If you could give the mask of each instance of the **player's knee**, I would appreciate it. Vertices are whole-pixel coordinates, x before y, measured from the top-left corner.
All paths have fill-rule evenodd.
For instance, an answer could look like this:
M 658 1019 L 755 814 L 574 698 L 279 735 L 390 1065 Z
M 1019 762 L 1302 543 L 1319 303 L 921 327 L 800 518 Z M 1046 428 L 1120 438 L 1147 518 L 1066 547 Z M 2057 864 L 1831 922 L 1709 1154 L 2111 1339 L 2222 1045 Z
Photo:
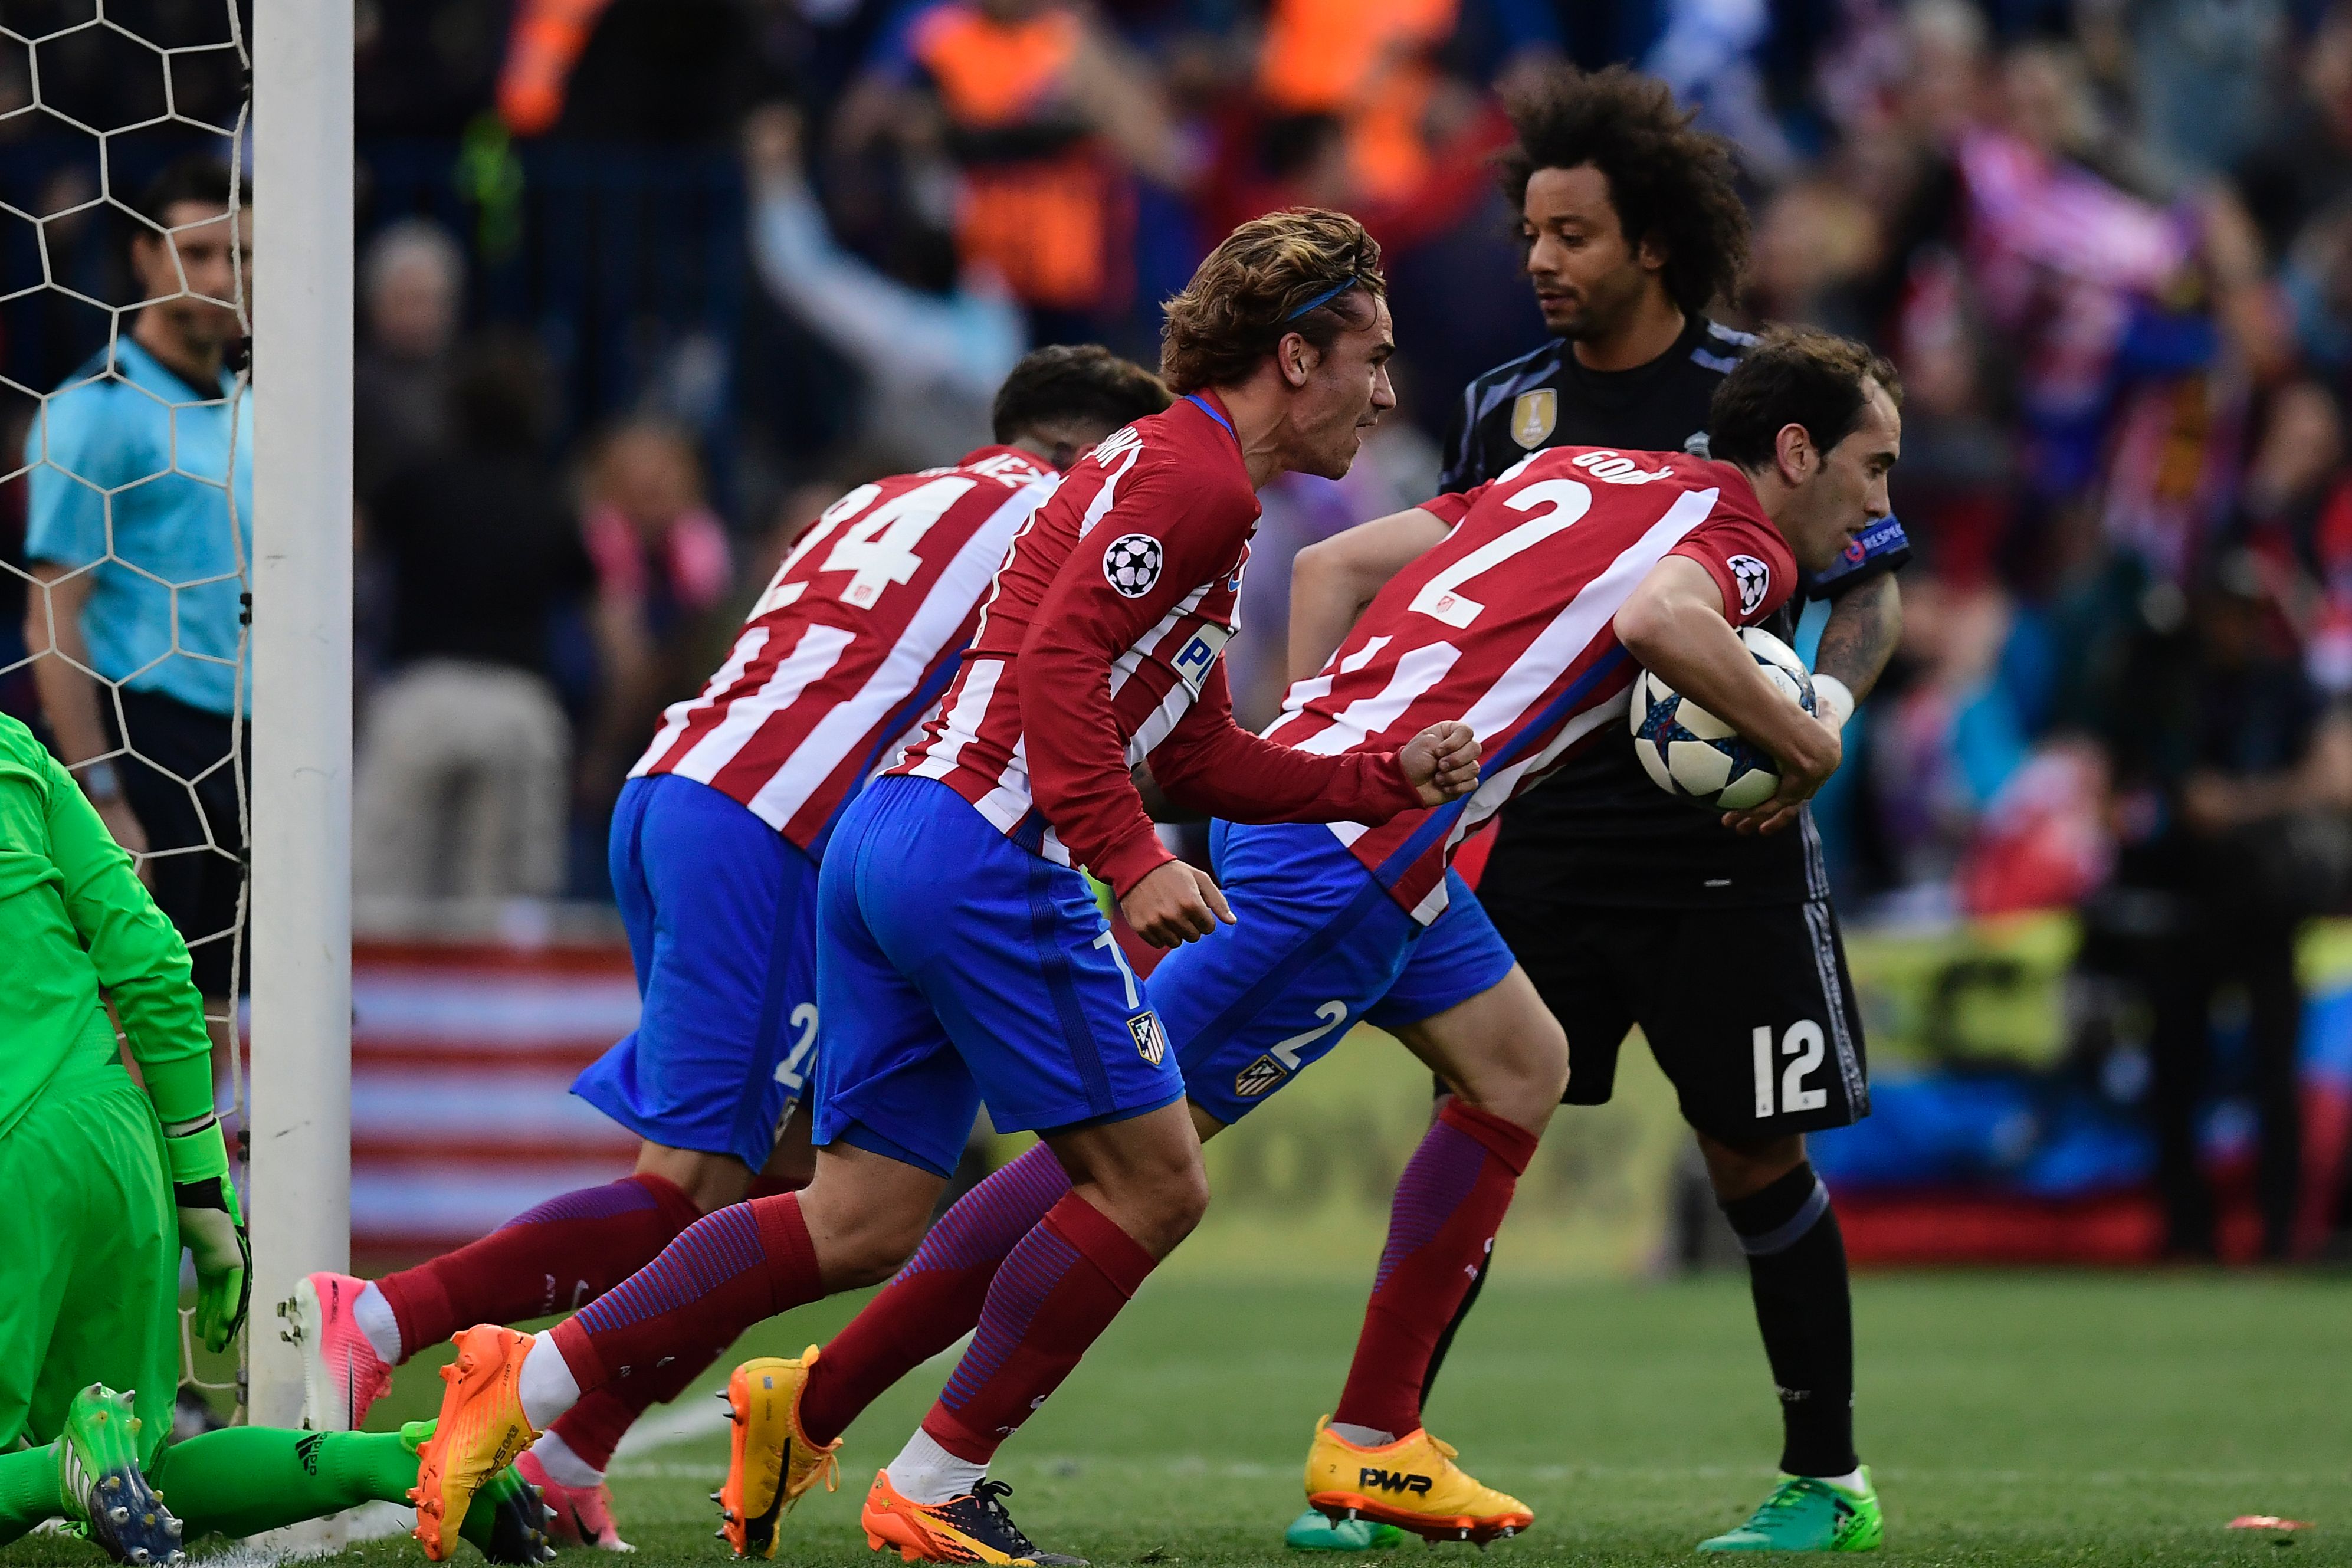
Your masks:
M 1738 1202 L 1763 1190 L 1806 1162 L 1806 1152 L 1803 1136 L 1796 1134 L 1751 1142 L 1732 1142 L 1694 1131 L 1714 1190 L 1719 1202 Z
M 892 1278 L 919 1247 L 929 1216 L 871 1214 L 839 1238 L 839 1245 L 826 1260 L 826 1279 L 833 1289 L 854 1289 L 881 1283 Z
M 1547 1116 L 1564 1096 L 1571 1073 L 1568 1041 L 1563 1028 L 1547 1008 L 1538 1022 L 1531 1026 L 1533 1043 L 1529 1070 L 1530 1084 L 1538 1093 Z
M 1211 1196 L 1205 1168 L 1196 1160 L 1170 1187 L 1171 1205 L 1167 1220 L 1171 1227 L 1180 1227 L 1179 1237 L 1190 1234 L 1206 1215 Z
M 647 1141 L 641 1144 L 635 1173 L 656 1177 L 674 1184 L 703 1215 L 741 1201 L 750 1187 L 751 1173 L 741 1161 L 730 1155 L 666 1146 Z
M 1164 1257 L 1193 1231 L 1207 1210 L 1210 1194 L 1204 1169 L 1196 1155 L 1188 1161 L 1172 1159 L 1156 1163 L 1151 1170 L 1125 1173 L 1127 1179 L 1104 1184 L 1097 1189 L 1107 1214 L 1136 1240 L 1157 1256 Z
M 1475 1072 L 1465 1073 L 1455 1092 L 1466 1102 L 1531 1131 L 1541 1131 L 1559 1105 L 1569 1078 L 1568 1045 L 1563 1030 L 1547 1011 L 1538 1010 L 1514 1028 L 1510 1048 L 1477 1054 Z

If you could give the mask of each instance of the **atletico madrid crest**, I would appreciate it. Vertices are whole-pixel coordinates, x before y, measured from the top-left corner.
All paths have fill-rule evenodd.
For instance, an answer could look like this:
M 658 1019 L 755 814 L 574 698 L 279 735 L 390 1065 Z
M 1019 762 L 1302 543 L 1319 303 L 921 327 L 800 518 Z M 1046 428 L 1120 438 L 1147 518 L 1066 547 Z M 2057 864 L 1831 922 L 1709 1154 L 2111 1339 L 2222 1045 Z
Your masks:
M 1512 437 L 1522 448 L 1531 451 L 1539 448 L 1555 429 L 1557 419 L 1557 393 L 1555 389 L 1543 388 L 1521 394 L 1514 403 L 1509 427 Z
M 1164 1058 L 1166 1050 L 1165 1039 L 1156 1013 L 1147 1011 L 1126 1020 L 1140 1058 L 1149 1065 L 1159 1066 Z
M 1253 1099 L 1265 1094 L 1277 1085 L 1286 1076 L 1285 1069 L 1269 1055 L 1262 1055 L 1236 1074 L 1234 1092 L 1238 1099 Z

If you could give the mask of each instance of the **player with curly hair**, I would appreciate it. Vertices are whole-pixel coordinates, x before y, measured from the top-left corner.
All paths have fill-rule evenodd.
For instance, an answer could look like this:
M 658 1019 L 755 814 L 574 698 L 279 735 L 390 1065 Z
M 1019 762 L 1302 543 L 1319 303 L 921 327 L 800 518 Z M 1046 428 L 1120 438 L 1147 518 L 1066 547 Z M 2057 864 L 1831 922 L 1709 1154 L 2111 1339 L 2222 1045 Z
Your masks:
M 1637 1023 L 1694 1130 L 1717 1201 L 1748 1256 L 1758 1323 L 1783 1407 L 1782 1480 L 1745 1526 L 1706 1542 L 1709 1550 L 1853 1550 L 1877 1542 L 1879 1505 L 1853 1447 L 1851 1308 L 1845 1255 L 1829 1195 L 1806 1159 L 1803 1133 L 1854 1121 L 1869 1111 L 1863 1037 L 1814 825 L 1804 809 L 1736 831 L 1655 788 L 1622 728 L 1504 810 L 1476 893 L 1570 1040 L 1570 1105 L 1608 1100 L 1622 1040 Z M 1496 479 L 1535 452 L 1567 445 L 1710 455 L 1709 430 L 1725 427 L 1713 400 L 1757 341 L 1704 314 L 1736 294 L 1748 237 L 1729 144 L 1696 129 L 1663 82 L 1615 67 L 1547 75 L 1508 103 L 1518 141 L 1499 161 L 1504 192 L 1520 212 L 1526 269 L 1553 341 L 1472 381 L 1452 422 L 1442 488 L 1461 491 Z M 1883 670 L 1901 631 L 1895 573 L 1910 553 L 1901 523 L 1880 517 L 1765 625 L 1787 641 L 1808 598 L 1830 602 L 1815 662 L 1815 689 L 1841 726 Z M 1302 552 L 1294 567 L 1294 601 L 1338 606 L 1339 614 L 1292 619 L 1292 674 L 1311 674 L 1383 584 L 1431 544 L 1428 532 L 1391 519 L 1362 526 Z M 1291 1528 L 1295 1546 L 1360 1546 L 1367 1541 L 1353 1522 L 1334 1531 L 1310 1512 Z M 1431 1357 L 1423 1394 L 1486 1276 L 1481 1273 Z M 1763 379 L 1746 384 L 1769 415 L 1784 412 L 1789 388 Z M 1683 977 L 1703 968 L 1712 984 L 1692 988 Z

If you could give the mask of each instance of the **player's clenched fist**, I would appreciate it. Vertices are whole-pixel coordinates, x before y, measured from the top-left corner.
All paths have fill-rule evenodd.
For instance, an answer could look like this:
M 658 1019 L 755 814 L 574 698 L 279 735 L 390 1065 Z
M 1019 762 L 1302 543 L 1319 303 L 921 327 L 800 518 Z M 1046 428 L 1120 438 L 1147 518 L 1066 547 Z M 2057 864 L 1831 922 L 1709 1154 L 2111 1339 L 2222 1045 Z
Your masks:
M 1210 934 L 1219 921 L 1231 925 L 1236 921 L 1220 889 L 1211 876 L 1182 861 L 1171 860 L 1139 879 L 1119 900 L 1122 914 L 1136 932 L 1156 947 L 1171 948 Z
M 1439 805 L 1470 793 L 1477 784 L 1480 744 L 1469 726 L 1458 721 L 1444 721 L 1433 725 L 1414 736 L 1398 753 L 1406 780 L 1417 788 L 1423 805 Z

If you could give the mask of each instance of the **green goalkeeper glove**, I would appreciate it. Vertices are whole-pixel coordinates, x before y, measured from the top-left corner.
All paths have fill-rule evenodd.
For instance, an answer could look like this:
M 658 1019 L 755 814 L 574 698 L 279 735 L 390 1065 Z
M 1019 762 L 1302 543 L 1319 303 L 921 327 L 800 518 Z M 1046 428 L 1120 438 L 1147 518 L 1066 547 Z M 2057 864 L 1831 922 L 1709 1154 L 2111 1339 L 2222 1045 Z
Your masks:
M 193 1256 L 197 1279 L 197 1329 L 209 1351 L 226 1349 L 246 1320 L 250 1296 L 251 1254 L 248 1236 L 230 1173 L 224 1138 L 216 1117 L 167 1130 L 165 1141 L 181 1238 Z

